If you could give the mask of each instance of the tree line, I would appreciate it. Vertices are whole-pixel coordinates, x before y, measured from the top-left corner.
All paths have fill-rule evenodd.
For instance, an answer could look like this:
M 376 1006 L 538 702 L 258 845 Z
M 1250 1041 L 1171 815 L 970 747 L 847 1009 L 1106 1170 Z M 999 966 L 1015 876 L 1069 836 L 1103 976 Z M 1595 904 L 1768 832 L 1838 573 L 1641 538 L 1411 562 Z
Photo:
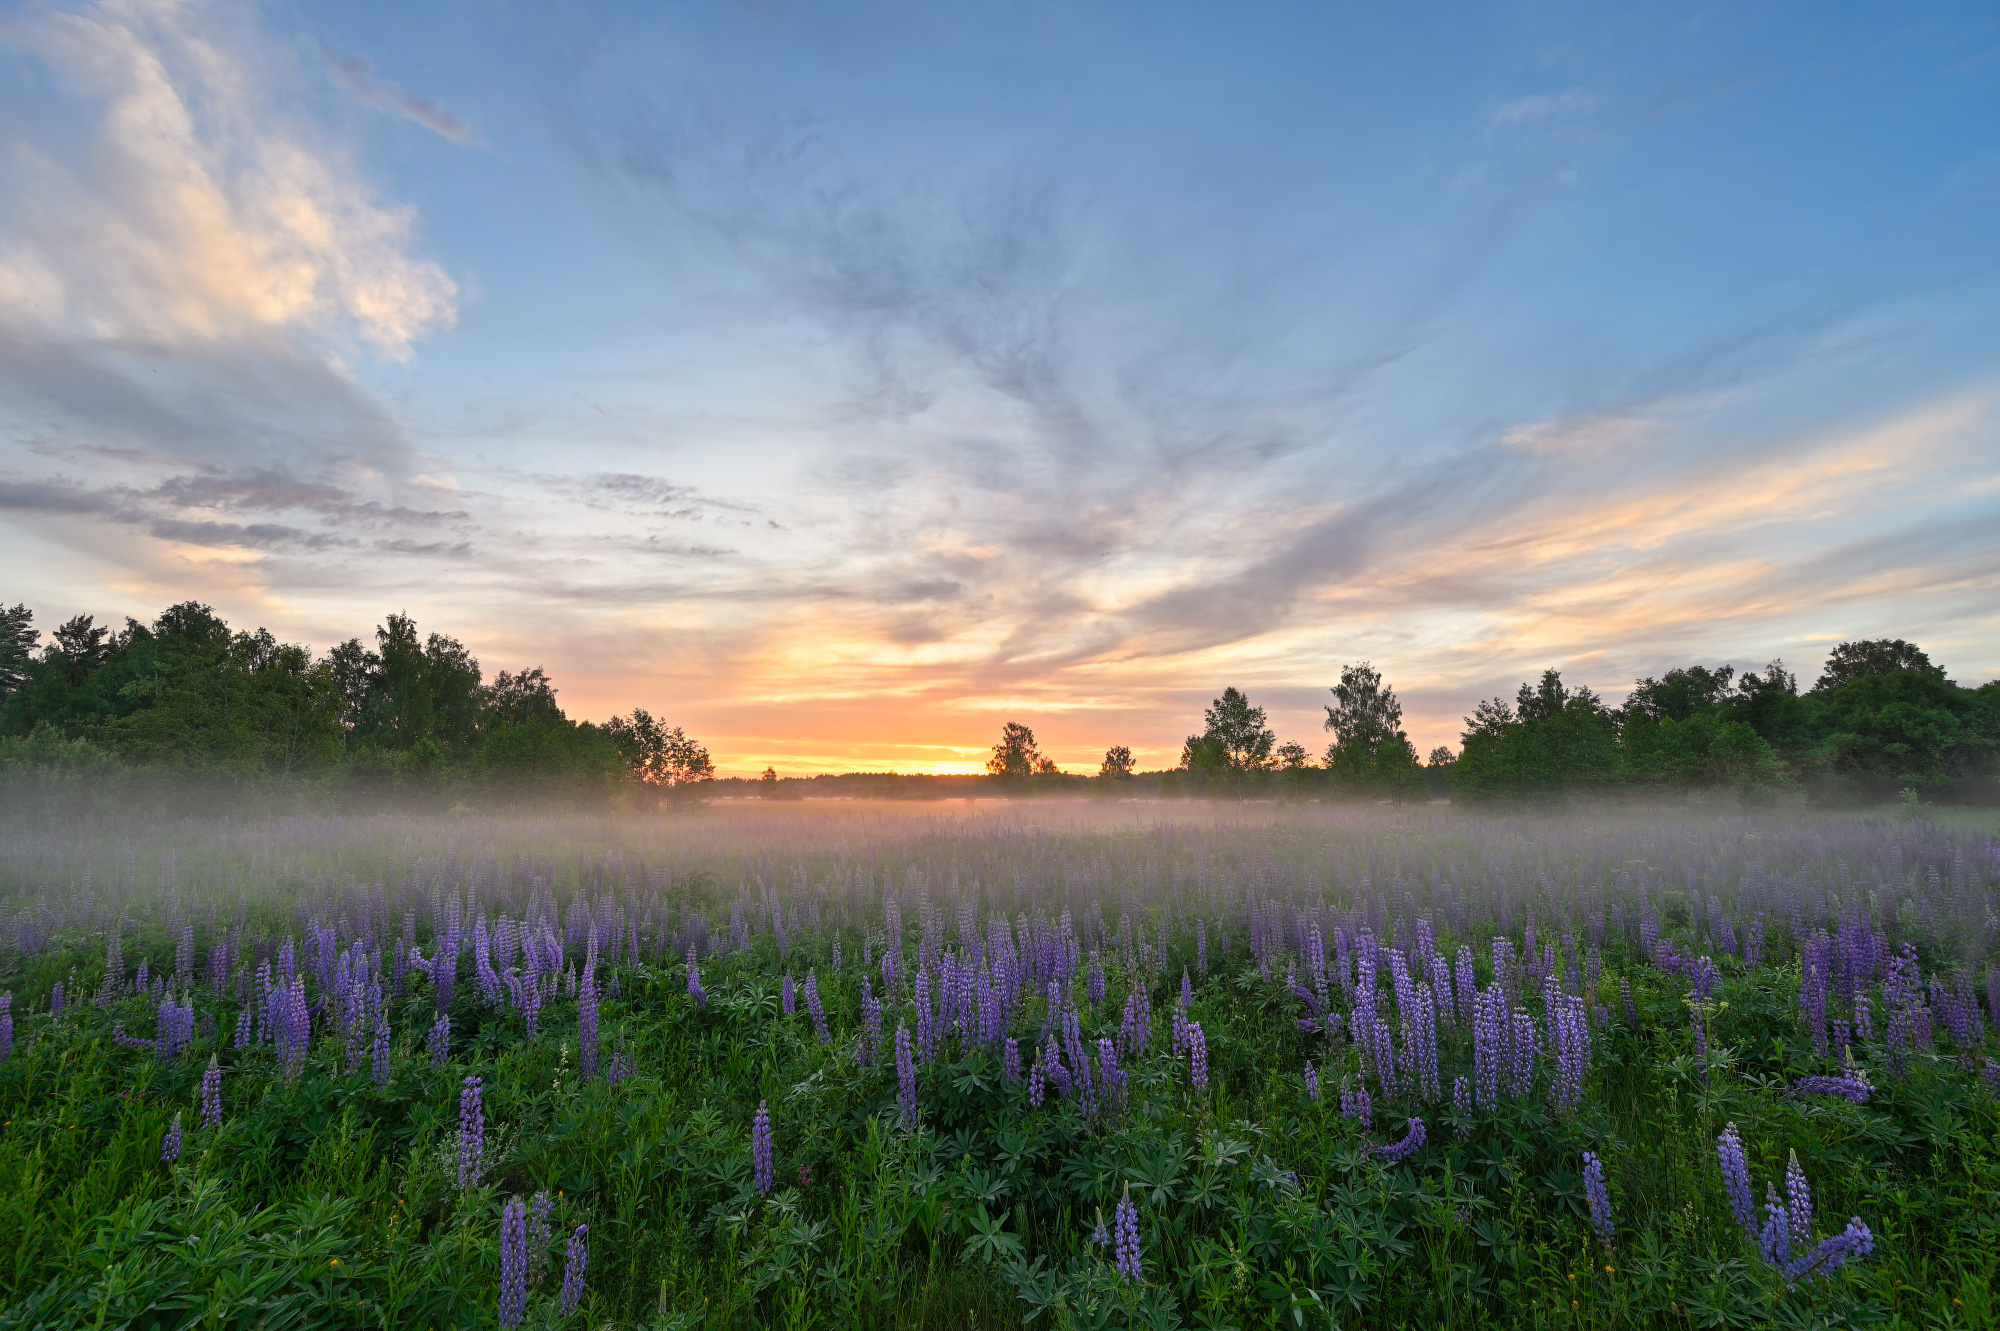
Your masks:
M 57 627 L 44 644 L 26 606 L 0 607 L 0 777 L 14 790 L 157 784 L 163 778 L 198 791 L 305 785 L 357 801 L 511 793 L 649 801 L 697 796 L 714 775 L 704 746 L 638 707 L 601 725 L 570 719 L 558 703 L 555 685 L 540 666 L 486 678 L 479 663 L 456 637 L 421 631 L 408 615 L 392 614 L 376 629 L 372 646 L 355 637 L 316 657 L 306 646 L 278 641 L 267 629 L 235 631 L 209 607 L 192 601 L 170 606 L 148 625 L 131 619 L 117 629 L 80 614 Z
M 1895 799 L 2000 804 L 2000 680 L 1970 690 L 1955 683 L 1916 646 L 1899 638 L 1839 643 L 1809 690 L 1780 662 L 1738 676 L 1733 667 L 1692 665 L 1638 680 L 1623 704 L 1613 707 L 1587 686 L 1570 687 L 1555 668 L 1520 686 L 1512 701 L 1498 697 L 1480 703 L 1466 720 L 1458 751 L 1441 745 L 1421 760 L 1404 730 L 1402 704 L 1378 671 L 1366 662 L 1343 667 L 1322 725 L 1332 735 L 1318 761 L 1300 742 L 1278 743 L 1264 710 L 1231 686 L 1205 710 L 1202 731 L 1186 738 L 1177 768 L 1156 777 L 1161 793 L 1408 801 L 1441 798 L 1464 802 L 1548 801 L 1580 795 L 1721 793 L 1754 803 L 1794 794 L 1821 803 L 1867 803 Z M 987 765 L 995 781 L 1022 790 L 1064 779 L 1038 751 L 1030 728 L 1009 722 Z M 1106 752 L 1097 777 L 1108 786 L 1136 780 L 1130 748 L 1117 745 Z
M 698 800 L 718 790 L 705 746 L 640 707 L 600 724 L 568 718 L 541 666 L 487 676 L 463 643 L 392 613 L 367 642 L 354 637 L 319 655 L 261 629 L 233 630 L 207 606 L 188 601 L 117 629 L 79 614 L 42 639 L 26 606 L 0 607 L 0 785 L 13 792 L 169 782 L 180 790 L 307 788 L 343 801 L 484 799 L 515 794 L 638 803 Z M 1343 666 L 1325 709 L 1323 752 L 1277 739 L 1264 710 L 1233 686 L 1214 699 L 1171 771 L 1139 773 L 1129 746 L 1110 747 L 1094 775 L 1066 773 L 1039 748 L 1032 728 L 1010 720 L 990 753 L 984 789 L 1003 794 L 1074 792 L 1365 800 L 1544 801 L 1579 795 L 1719 792 L 1752 802 L 1793 794 L 1832 804 L 1897 798 L 2000 804 L 2000 681 L 1963 689 L 1911 642 L 1883 639 L 1839 643 L 1810 689 L 1779 661 L 1752 673 L 1694 665 L 1639 680 L 1617 707 L 1551 669 L 1507 698 L 1484 700 L 1467 719 L 1458 750 L 1442 745 L 1421 759 L 1404 729 L 1402 702 L 1370 663 Z M 761 779 L 720 785 L 774 799 L 891 785 L 902 798 L 970 794 L 964 780 L 783 781 L 768 767 Z

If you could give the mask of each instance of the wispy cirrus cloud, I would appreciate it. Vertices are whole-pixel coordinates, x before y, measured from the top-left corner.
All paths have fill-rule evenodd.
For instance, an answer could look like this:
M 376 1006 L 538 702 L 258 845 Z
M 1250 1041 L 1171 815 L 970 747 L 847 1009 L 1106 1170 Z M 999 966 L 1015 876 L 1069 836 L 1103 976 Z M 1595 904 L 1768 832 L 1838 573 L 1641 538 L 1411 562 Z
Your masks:
M 418 96 L 376 75 L 369 61 L 360 57 L 348 55 L 335 58 L 329 65 L 330 78 L 363 105 L 372 109 L 400 116 L 462 146 L 472 144 L 475 140 L 474 128 L 467 120 L 448 111 L 432 100 Z

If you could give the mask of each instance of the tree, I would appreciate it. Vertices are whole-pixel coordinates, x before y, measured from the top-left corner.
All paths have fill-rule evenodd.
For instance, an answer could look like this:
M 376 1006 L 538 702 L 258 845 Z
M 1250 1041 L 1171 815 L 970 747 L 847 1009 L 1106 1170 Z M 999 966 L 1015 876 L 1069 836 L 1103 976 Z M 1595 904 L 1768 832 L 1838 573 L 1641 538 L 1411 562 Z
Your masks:
M 10 608 L 0 605 L 0 700 L 25 687 L 29 680 L 29 666 L 41 634 L 32 627 L 33 613 L 21 602 Z
M 1184 749 L 1183 767 L 1209 775 L 1240 778 L 1272 770 L 1275 733 L 1266 726 L 1266 709 L 1252 706 L 1244 693 L 1228 686 L 1204 713 L 1205 730 L 1201 736 L 1190 737 Z
M 1943 669 L 1932 664 L 1927 655 L 1915 645 L 1900 639 L 1881 639 L 1838 643 L 1831 653 L 1822 674 L 1812 691 L 1820 694 L 1864 676 L 1893 674 L 1906 671 L 1932 676 L 1941 682 L 1945 677 Z
M 1434 799 L 1449 799 L 1451 791 L 1451 771 L 1458 758 L 1450 747 L 1441 745 L 1432 748 L 1422 774 L 1422 778 L 1427 795 Z
M 556 701 L 556 691 L 541 666 L 512 674 L 502 670 L 485 691 L 483 700 L 488 724 L 540 720 L 560 723 L 567 719 Z
M 779 785 L 779 780 L 774 767 L 768 765 L 759 776 L 759 793 L 762 798 L 769 799 L 775 798 Z
M 78 683 L 105 664 L 110 652 L 109 629 L 94 625 L 93 616 L 81 614 L 71 618 L 53 632 L 50 651 L 58 655 L 62 669 L 71 682 Z
M 1422 794 L 1422 777 L 1415 750 L 1401 727 L 1402 711 L 1399 700 L 1371 664 L 1343 665 L 1339 683 L 1332 689 L 1337 705 L 1327 707 L 1324 728 L 1334 732 L 1335 738 L 1326 751 L 1326 766 L 1334 782 L 1356 792 L 1414 798 Z
M 1536 684 L 1522 683 L 1511 708 L 1502 698 L 1479 704 L 1473 717 L 1466 718 L 1461 754 L 1450 770 L 1453 798 L 1483 799 L 1544 798 L 1615 785 L 1623 772 L 1616 719 L 1594 692 L 1586 687 L 1571 691 L 1552 668 Z
M 1030 727 L 1011 721 L 1004 724 L 1001 739 L 994 747 L 986 765 L 987 772 L 1002 783 L 1020 782 L 1042 770 L 1047 762 L 1039 752 L 1033 731 Z
M 1108 748 L 1104 756 L 1098 775 L 1100 779 L 1121 780 L 1132 780 L 1134 769 L 1134 760 L 1130 747 L 1121 745 Z
M 630 717 L 613 716 L 605 727 L 622 758 L 632 779 L 651 791 L 676 800 L 698 799 L 710 786 L 714 778 L 713 764 L 705 748 L 684 733 L 681 727 L 664 728 L 645 709 L 635 708 Z
M 1670 670 L 1660 679 L 1649 677 L 1637 680 L 1622 709 L 1625 719 L 1685 722 L 1698 713 L 1711 709 L 1731 698 L 1734 668 L 1726 665 L 1713 670 L 1698 665 Z

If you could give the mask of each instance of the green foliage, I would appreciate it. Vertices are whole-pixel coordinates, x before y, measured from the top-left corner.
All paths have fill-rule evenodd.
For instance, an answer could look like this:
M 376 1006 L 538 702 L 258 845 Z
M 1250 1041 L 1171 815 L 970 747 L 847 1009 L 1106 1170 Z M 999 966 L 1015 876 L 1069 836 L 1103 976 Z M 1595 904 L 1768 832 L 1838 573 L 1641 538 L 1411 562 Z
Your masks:
M 1513 705 L 1495 698 L 1467 719 L 1463 755 L 1449 770 L 1455 799 L 1543 799 L 1579 793 L 1722 793 L 1752 804 L 1803 791 L 1819 803 L 1888 802 L 1904 787 L 1920 788 L 1942 799 L 2000 803 L 2000 687 L 1960 689 L 1914 645 L 1899 639 L 1838 644 L 1816 688 L 1804 695 L 1781 662 L 1737 678 L 1732 667 L 1689 666 L 1638 681 L 1622 708 L 1609 711 L 1586 689 L 1571 693 L 1553 669 L 1536 686 L 1523 685 Z
M 1343 667 L 1339 684 L 1333 688 L 1337 704 L 1326 708 L 1325 728 L 1336 736 L 1324 755 L 1329 784 L 1339 792 L 1373 798 L 1420 799 L 1428 795 L 1415 750 L 1402 728 L 1402 705 L 1377 671 L 1367 662 Z
M 706 749 L 677 726 L 664 728 L 647 710 L 635 708 L 630 717 L 613 716 L 604 729 L 632 779 L 641 787 L 671 801 L 685 802 L 701 798 L 714 780 L 714 768 Z
M 1468 718 L 1461 755 L 1449 770 L 1453 797 L 1473 800 L 1550 798 L 1615 789 L 1622 781 L 1624 765 L 1616 717 L 1588 687 L 1570 690 L 1555 670 L 1546 670 L 1537 685 L 1522 684 L 1512 707 L 1501 698 L 1479 704 L 1474 718 Z
M 377 632 L 373 651 L 354 638 L 316 659 L 304 646 L 280 642 L 267 629 L 234 633 L 208 606 L 187 602 L 167 608 L 150 627 L 130 621 L 115 634 L 81 614 L 61 625 L 41 651 L 25 607 L 0 612 L 0 782 L 32 798 L 135 798 L 196 802 L 221 793 L 364 803 L 381 800 L 435 804 L 529 796 L 573 801 L 616 799 L 637 780 L 679 790 L 700 783 L 707 759 L 699 744 L 652 721 L 620 731 L 570 721 L 557 704 L 554 686 L 539 666 L 483 683 L 479 664 L 456 639 L 435 632 L 423 637 L 408 616 L 392 615 Z M 634 760 L 630 740 L 655 747 Z
M 1233 687 L 1227 687 L 1204 713 L 1204 733 L 1186 739 L 1179 768 L 1204 785 L 1226 790 L 1261 784 L 1274 766 L 1275 733 L 1266 726 L 1266 709 L 1252 706 L 1244 693 Z

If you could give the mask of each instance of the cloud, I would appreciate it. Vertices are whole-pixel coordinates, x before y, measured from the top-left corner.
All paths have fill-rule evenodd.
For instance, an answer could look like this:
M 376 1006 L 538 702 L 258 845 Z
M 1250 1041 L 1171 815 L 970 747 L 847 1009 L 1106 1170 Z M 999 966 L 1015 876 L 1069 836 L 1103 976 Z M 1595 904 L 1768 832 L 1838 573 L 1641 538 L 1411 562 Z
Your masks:
M 353 55 L 334 59 L 329 68 L 332 80 L 368 108 L 401 116 L 461 146 L 474 142 L 473 130 L 469 122 L 447 111 L 434 102 L 417 96 L 375 75 L 368 61 Z
M 103 344 L 174 346 L 304 331 L 335 336 L 352 333 L 391 357 L 404 358 L 419 338 L 451 325 L 456 315 L 456 286 L 435 263 L 411 255 L 415 219 L 408 210 L 384 204 L 337 157 L 289 122 L 259 78 L 260 57 L 229 12 L 207 3 L 107 0 L 80 10 L 52 12 L 9 31 L 59 75 L 95 127 L 95 141 L 83 152 L 35 110 L 9 109 L 17 138 L 0 188 L 0 324 L 21 335 Z
M 1655 437 L 1661 427 L 1658 421 L 1642 416 L 1610 414 L 1593 414 L 1576 417 L 1561 417 L 1511 427 L 1502 433 L 1501 442 L 1504 447 L 1532 456 L 1574 459 L 1595 458 L 1639 448 Z
M 1504 102 L 1493 114 L 1490 125 L 1493 129 L 1507 128 L 1543 121 L 1579 115 L 1593 108 L 1596 100 L 1593 94 L 1583 88 L 1571 88 L 1559 92 L 1530 94 Z

